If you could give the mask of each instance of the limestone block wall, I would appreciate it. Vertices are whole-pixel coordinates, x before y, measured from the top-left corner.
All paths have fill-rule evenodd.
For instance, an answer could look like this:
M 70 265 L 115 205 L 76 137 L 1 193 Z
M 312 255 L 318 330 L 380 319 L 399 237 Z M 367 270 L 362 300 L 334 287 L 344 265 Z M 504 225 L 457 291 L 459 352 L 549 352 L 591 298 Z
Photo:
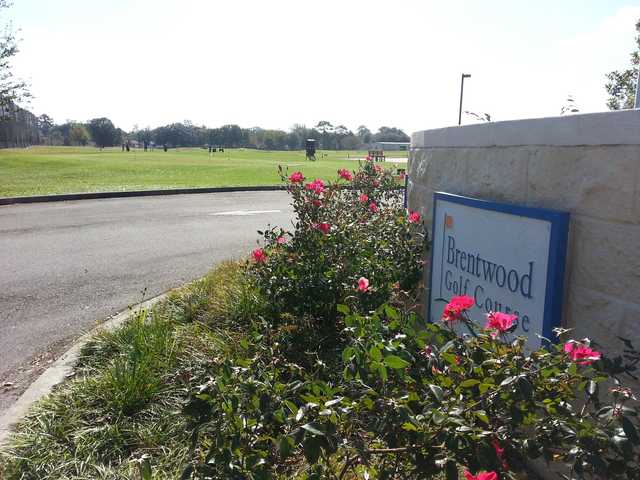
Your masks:
M 413 134 L 408 169 L 408 207 L 423 214 L 430 226 L 434 191 L 441 191 L 489 200 L 570 211 L 571 217 L 564 295 L 563 325 L 575 328 L 574 338 L 590 337 L 604 345 L 608 351 L 619 351 L 621 344 L 615 336 L 631 337 L 640 348 L 640 110 L 624 111 L 491 123 L 418 132 Z

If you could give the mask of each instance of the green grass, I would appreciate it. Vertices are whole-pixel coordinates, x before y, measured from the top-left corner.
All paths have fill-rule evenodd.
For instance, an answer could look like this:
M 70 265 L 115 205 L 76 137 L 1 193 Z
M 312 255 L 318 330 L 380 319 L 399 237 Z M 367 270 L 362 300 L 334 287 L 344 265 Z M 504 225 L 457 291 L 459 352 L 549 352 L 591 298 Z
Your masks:
M 207 150 L 196 148 L 171 149 L 167 153 L 161 150 L 122 152 L 120 148 L 100 150 L 92 147 L 34 147 L 26 149 L 12 149 L 0 150 L 0 197 L 65 193 L 139 190 L 190 187 L 273 185 L 280 183 L 277 170 L 278 165 L 303 170 L 307 177 L 328 179 L 335 178 L 336 171 L 340 168 L 355 169 L 357 160 L 364 157 L 367 152 L 341 151 L 320 151 L 316 162 L 307 161 L 303 151 L 266 151 L 247 149 L 228 149 L 223 153 L 209 154 Z M 386 162 L 387 168 L 405 168 L 404 164 Z M 406 157 L 408 152 L 388 152 L 392 157 Z
M 10 447 L 0 451 L 0 479 L 123 479 L 140 478 L 139 470 L 145 462 L 153 466 L 152 479 L 179 478 L 191 456 L 190 448 L 191 430 L 181 409 L 194 381 L 204 382 L 211 359 L 224 354 L 236 345 L 238 333 L 232 333 L 232 324 L 253 313 L 250 298 L 252 294 L 242 276 L 238 263 L 224 263 L 204 278 L 176 292 L 153 310 L 135 313 L 119 330 L 99 333 L 84 347 L 73 378 L 63 384 L 52 394 L 38 403 L 20 425 Z

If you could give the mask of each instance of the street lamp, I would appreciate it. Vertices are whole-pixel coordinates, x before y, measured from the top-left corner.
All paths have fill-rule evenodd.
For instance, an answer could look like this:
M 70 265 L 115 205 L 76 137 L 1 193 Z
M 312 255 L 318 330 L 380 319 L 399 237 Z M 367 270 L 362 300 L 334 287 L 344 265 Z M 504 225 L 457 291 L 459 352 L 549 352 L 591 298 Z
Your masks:
M 637 79 L 636 90 L 634 106 L 635 109 L 640 109 L 640 67 L 638 70 L 638 75 Z
M 459 114 L 458 125 L 461 125 L 462 105 L 463 103 L 463 98 L 464 82 L 465 78 L 470 78 L 471 76 L 472 75 L 463 73 L 461 76 L 461 88 L 460 95 Z

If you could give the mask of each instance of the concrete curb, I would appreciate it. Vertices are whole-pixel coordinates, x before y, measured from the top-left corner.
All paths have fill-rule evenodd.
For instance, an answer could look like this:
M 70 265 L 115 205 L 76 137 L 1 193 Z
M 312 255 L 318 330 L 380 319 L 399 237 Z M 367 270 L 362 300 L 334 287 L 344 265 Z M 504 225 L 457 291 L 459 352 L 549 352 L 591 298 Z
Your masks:
M 117 314 L 80 337 L 66 352 L 36 379 L 18 399 L 0 418 L 0 447 L 6 443 L 15 425 L 26 415 L 33 404 L 50 393 L 55 386 L 63 382 L 72 372 L 83 346 L 97 333 L 104 330 L 112 331 L 119 327 L 131 316 L 132 312 L 149 308 L 166 298 L 170 291 L 136 305 Z
M 287 186 L 281 185 L 264 185 L 262 186 L 244 186 L 189 188 L 147 190 L 100 192 L 76 193 L 32 196 L 12 197 L 0 197 L 0 205 L 5 205 L 48 202 L 80 200 L 118 198 L 173 195 L 191 194 L 214 193 L 276 191 L 285 190 Z

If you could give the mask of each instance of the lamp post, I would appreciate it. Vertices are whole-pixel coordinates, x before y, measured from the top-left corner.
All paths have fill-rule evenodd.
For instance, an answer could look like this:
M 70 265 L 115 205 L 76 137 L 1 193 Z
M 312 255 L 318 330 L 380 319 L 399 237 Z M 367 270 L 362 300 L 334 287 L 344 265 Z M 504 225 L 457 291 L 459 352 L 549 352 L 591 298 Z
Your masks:
M 640 65 L 638 69 L 638 74 L 636 87 L 635 98 L 634 106 L 635 110 L 640 108 Z
M 459 114 L 458 125 L 461 125 L 462 105 L 463 103 L 463 98 L 464 82 L 465 78 L 470 78 L 471 76 L 472 75 L 463 73 L 461 76 L 461 88 L 460 95 Z

